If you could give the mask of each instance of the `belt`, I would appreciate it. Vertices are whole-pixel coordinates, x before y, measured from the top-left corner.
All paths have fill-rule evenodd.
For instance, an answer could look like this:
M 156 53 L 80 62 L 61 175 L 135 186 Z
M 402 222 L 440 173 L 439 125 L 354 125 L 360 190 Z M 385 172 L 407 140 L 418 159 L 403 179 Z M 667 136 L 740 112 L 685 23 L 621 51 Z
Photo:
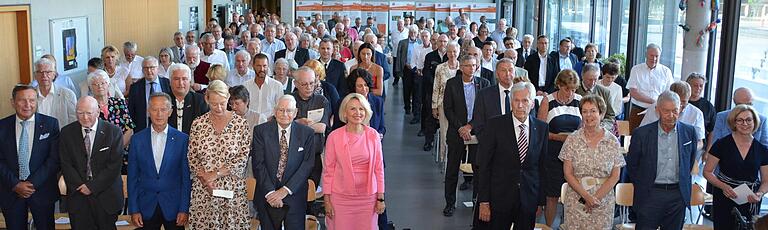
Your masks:
M 677 183 L 673 184 L 654 184 L 653 187 L 657 189 L 668 190 L 674 190 L 679 189 L 679 184 L 675 184 Z
M 603 178 L 597 178 L 589 176 L 588 176 L 580 179 L 581 184 L 583 187 L 584 188 L 588 190 L 595 186 L 602 185 L 607 179 L 607 177 Z
M 632 108 L 637 108 L 642 110 L 646 110 L 647 108 L 639 106 L 639 105 L 632 103 L 631 104 Z

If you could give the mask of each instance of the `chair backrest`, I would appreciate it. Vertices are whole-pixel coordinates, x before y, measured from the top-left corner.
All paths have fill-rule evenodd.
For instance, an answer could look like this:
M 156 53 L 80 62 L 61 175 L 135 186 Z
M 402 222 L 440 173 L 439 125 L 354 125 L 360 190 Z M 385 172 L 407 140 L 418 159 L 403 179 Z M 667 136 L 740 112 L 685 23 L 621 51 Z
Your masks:
M 632 183 L 618 183 L 615 188 L 616 202 L 617 205 L 630 207 L 633 206 L 634 187 Z
M 307 201 L 310 202 L 315 200 L 316 198 L 316 192 L 315 183 L 313 180 L 309 179 L 308 180 L 308 186 Z
M 67 195 L 67 190 L 66 183 L 63 176 L 60 176 L 58 182 L 58 186 L 60 193 L 60 195 L 65 196 Z
M 246 190 L 247 200 L 249 201 L 253 201 L 256 187 L 256 179 L 251 177 L 250 177 L 246 179 Z
M 690 206 L 697 206 L 704 205 L 705 203 L 705 193 L 703 190 L 702 186 L 695 182 L 692 186 L 692 192 L 691 197 Z
M 623 136 L 627 136 L 630 135 L 631 131 L 630 129 L 629 122 L 624 120 L 618 120 L 620 121 L 616 121 L 619 135 Z
M 568 183 L 563 183 L 561 187 L 561 195 L 559 199 L 559 202 L 564 204 L 564 202 L 566 198 L 566 192 L 569 185 Z
M 698 166 L 700 162 L 699 163 L 699 159 L 696 159 L 694 163 L 692 168 L 691 173 L 692 176 L 699 175 L 700 171 L 700 168 Z
M 123 186 L 123 192 L 124 198 L 125 200 L 128 196 L 127 187 L 127 175 L 121 175 L 122 182 Z
M 624 152 L 625 156 L 628 152 L 630 147 L 631 140 L 631 136 L 624 136 L 624 145 L 623 143 Z

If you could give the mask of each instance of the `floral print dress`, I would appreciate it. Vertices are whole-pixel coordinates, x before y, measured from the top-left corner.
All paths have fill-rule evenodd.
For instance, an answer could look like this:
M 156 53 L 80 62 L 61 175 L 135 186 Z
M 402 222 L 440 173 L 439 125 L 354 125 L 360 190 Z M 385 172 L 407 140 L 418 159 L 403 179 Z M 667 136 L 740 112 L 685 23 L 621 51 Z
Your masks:
M 617 167 L 622 167 L 626 165 L 623 155 L 621 153 L 621 147 L 616 138 L 610 131 L 603 129 L 603 137 L 599 142 L 596 148 L 589 147 L 586 138 L 582 129 L 579 129 L 569 136 L 563 145 L 559 158 L 564 161 L 568 160 L 572 161 L 573 173 L 578 180 L 584 177 L 606 178 L 610 176 L 612 170 Z M 569 186 L 565 194 L 564 206 L 565 214 L 565 220 L 564 225 L 569 229 L 612 229 L 614 213 L 615 199 L 614 191 L 611 189 L 597 209 L 593 209 L 591 213 L 584 212 L 584 205 L 577 201 L 582 197 Z M 599 184 L 587 190 L 591 194 L 595 194 L 602 184 Z
M 214 131 L 213 124 L 209 112 L 194 120 L 191 128 L 188 152 L 189 161 L 192 174 L 192 188 L 190 212 L 190 229 L 250 229 L 249 212 L 246 194 L 245 172 L 251 141 L 251 130 L 246 119 L 235 114 L 222 132 L 217 135 Z M 228 167 L 231 171 L 230 175 L 218 178 L 215 183 L 216 189 L 234 191 L 234 198 L 230 199 L 212 196 L 197 177 L 196 172 L 200 170 L 210 172 L 222 167 Z

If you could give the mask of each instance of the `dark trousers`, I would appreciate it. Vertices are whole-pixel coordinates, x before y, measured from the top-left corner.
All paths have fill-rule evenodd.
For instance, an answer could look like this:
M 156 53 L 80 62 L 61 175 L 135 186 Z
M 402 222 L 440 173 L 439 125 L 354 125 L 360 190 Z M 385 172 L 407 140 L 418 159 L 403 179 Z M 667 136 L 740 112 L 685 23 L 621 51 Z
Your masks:
M 536 207 L 532 208 L 532 210 L 526 210 L 518 203 L 514 209 L 503 209 L 491 207 L 491 219 L 489 222 L 477 221 L 477 227 L 474 229 L 483 230 L 509 230 L 514 222 L 514 230 L 529 230 L 534 229 L 536 214 Z
M 467 154 L 469 154 L 469 163 L 473 162 L 477 149 L 477 145 L 469 145 L 469 153 L 467 153 L 465 145 L 457 140 L 449 140 L 447 143 L 448 147 L 445 177 L 445 195 L 446 205 L 455 205 L 456 201 L 456 192 L 458 181 L 459 166 Z M 465 181 L 471 181 L 470 177 L 465 177 Z
M 176 219 L 169 220 L 165 220 L 160 205 L 158 204 L 154 212 L 153 216 L 149 219 L 143 219 L 144 227 L 138 229 L 149 230 L 160 230 L 161 226 L 167 230 L 175 229 L 179 230 L 183 230 L 185 228 L 182 226 L 176 226 Z
M 662 230 L 678 230 L 683 228 L 686 205 L 684 203 L 679 189 L 673 189 L 669 190 L 657 188 L 652 188 L 648 198 L 647 198 L 645 203 L 640 206 L 636 203 L 634 209 L 637 219 L 637 229 L 640 230 L 655 229 L 659 228 Z
M 393 69 L 394 75 L 393 73 L 394 78 L 393 85 L 395 85 L 399 82 L 400 78 L 400 74 L 401 76 L 403 74 L 403 70 L 396 70 L 394 67 Z M 393 58 L 393 62 L 391 63 L 397 63 L 398 59 L 398 57 L 391 57 Z
M 320 185 L 320 180 L 322 172 L 323 167 L 322 158 L 321 156 L 322 152 L 318 152 L 320 153 L 316 153 L 314 165 L 309 177 L 309 179 L 313 180 L 314 184 L 315 182 L 316 188 Z
M 23 199 L 19 198 L 8 207 L 2 207 L 2 213 L 5 218 L 7 229 L 27 229 L 28 217 L 28 213 L 31 212 L 35 228 L 39 230 L 50 230 L 54 229 L 54 203 L 44 204 L 35 204 L 38 202 L 31 202 L 27 199 Z
M 421 121 L 421 128 L 424 134 L 425 139 L 425 143 L 432 143 L 434 140 L 436 131 L 439 125 L 439 121 L 432 116 L 432 110 L 431 106 L 432 102 L 432 90 L 434 82 L 434 78 L 429 76 L 422 76 L 422 85 L 421 96 L 422 100 Z
M 416 75 L 413 69 L 403 69 L 403 95 L 404 107 L 406 111 L 413 111 L 414 115 L 418 115 L 421 111 L 420 112 L 421 104 L 421 96 L 419 92 L 421 91 L 421 77 Z
M 85 198 L 86 202 L 81 203 L 79 202 L 70 202 L 69 210 L 70 222 L 73 229 L 94 229 L 103 230 L 116 229 L 115 223 L 118 219 L 119 211 L 114 213 L 107 213 L 101 205 L 99 205 L 97 199 L 89 199 Z
M 283 222 L 284 229 L 305 229 L 305 224 L 306 210 L 298 208 L 293 208 L 292 204 L 288 204 L 289 206 L 288 212 Z M 269 216 L 267 209 L 268 203 L 264 202 L 263 206 L 256 204 L 258 211 L 258 216 L 260 221 L 261 221 L 260 225 L 262 230 L 280 230 L 273 228 L 273 223 Z M 263 197 L 259 199 L 264 199 Z

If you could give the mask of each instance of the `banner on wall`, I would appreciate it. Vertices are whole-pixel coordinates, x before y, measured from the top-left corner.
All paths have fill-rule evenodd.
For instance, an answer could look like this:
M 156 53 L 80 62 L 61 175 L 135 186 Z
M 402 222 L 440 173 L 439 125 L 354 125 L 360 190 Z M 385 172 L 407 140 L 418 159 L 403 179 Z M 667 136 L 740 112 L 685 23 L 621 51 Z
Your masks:
M 482 16 L 485 16 L 485 20 L 486 24 L 491 32 L 495 30 L 496 22 L 496 3 L 472 3 L 470 11 L 470 17 L 471 21 L 476 22 L 480 25 L 480 20 Z
M 319 13 L 323 10 L 323 5 L 322 1 L 297 1 L 296 4 L 296 17 L 300 16 L 305 18 L 305 24 L 308 25 L 311 23 L 312 14 Z
M 382 33 L 387 31 L 387 26 L 389 11 L 389 4 L 386 2 L 362 2 L 362 7 L 361 14 L 362 24 L 365 25 L 367 17 L 371 17 L 374 18 L 376 27 L 379 32 Z
M 332 18 L 333 13 L 337 13 L 341 14 L 343 10 L 343 4 L 342 2 L 330 1 L 323 1 L 322 17 L 324 21 L 325 22 L 326 22 Z M 332 30 L 334 28 L 327 28 L 328 30 Z
M 426 19 L 435 17 L 435 3 L 416 3 L 415 10 L 415 16 L 416 20 L 417 20 L 422 17 Z
M 414 11 L 415 13 L 416 6 L 414 2 L 389 2 L 389 13 L 390 17 L 388 21 L 389 28 L 396 28 L 398 19 L 402 19 L 406 16 L 414 16 Z
M 355 18 L 360 17 L 362 15 L 361 11 L 363 7 L 361 1 L 357 0 L 345 0 L 343 3 L 343 12 L 341 12 L 342 16 L 347 15 L 350 19 L 350 26 L 353 26 Z

